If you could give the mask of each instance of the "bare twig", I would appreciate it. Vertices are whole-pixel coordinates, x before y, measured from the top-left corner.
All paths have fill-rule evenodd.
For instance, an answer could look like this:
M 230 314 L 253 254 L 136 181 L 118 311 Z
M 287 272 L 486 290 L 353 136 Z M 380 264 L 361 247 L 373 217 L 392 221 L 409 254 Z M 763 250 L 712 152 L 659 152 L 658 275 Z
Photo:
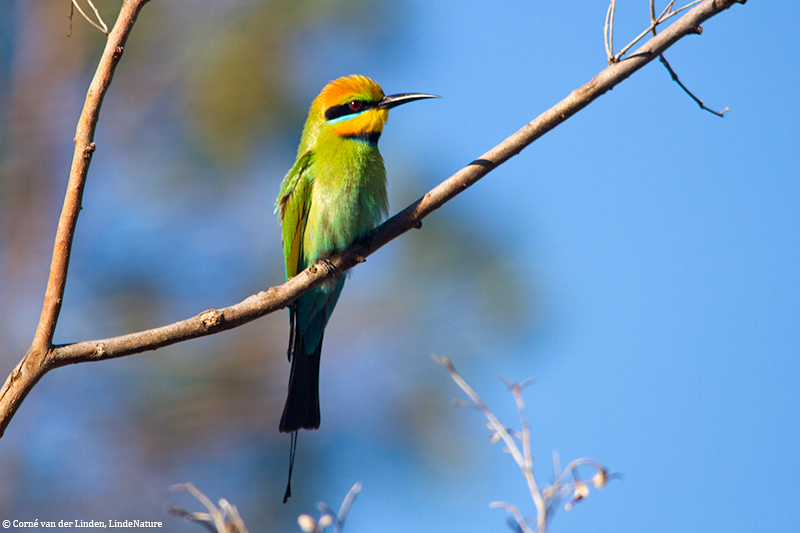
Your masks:
M 99 25 L 84 12 L 77 0 L 72 0 L 70 15 L 70 29 L 71 31 L 72 11 L 72 6 L 74 6 L 84 18 L 88 22 L 97 29 L 106 35 L 110 34 L 108 28 L 92 1 L 93 0 L 86 0 L 89 5 L 92 9 L 99 23 Z
M 516 443 L 507 429 L 463 378 L 458 374 L 449 358 L 432 354 L 432 358 L 447 369 L 451 378 L 470 398 L 473 405 L 485 415 L 493 431 L 502 438 L 507 447 L 510 454 L 517 464 L 519 468 L 524 471 L 525 467 L 525 460 Z
M 724 114 L 730 109 L 727 107 L 721 111 L 716 111 L 705 106 L 703 101 L 696 97 L 679 79 L 677 74 L 666 59 L 664 54 L 660 54 L 659 57 L 660 62 L 665 66 L 671 77 L 688 96 L 699 105 L 700 108 L 709 112 L 721 118 L 724 118 Z M 654 37 L 657 35 L 655 11 L 655 0 L 650 0 L 651 32 Z M 670 9 L 675 0 L 671 0 L 665 10 Z
M 366 238 L 325 261 L 330 268 L 313 265 L 284 284 L 256 294 L 237 304 L 221 310 L 210 310 L 192 318 L 154 329 L 107 339 L 81 342 L 62 346 L 51 346 L 52 337 L 61 304 L 71 244 L 88 166 L 94 147 L 92 140 L 100 104 L 127 36 L 139 11 L 146 0 L 125 0 L 117 22 L 111 32 L 100 66 L 87 96 L 87 102 L 79 124 L 73 168 L 56 240 L 50 278 L 39 326 L 31 349 L 11 373 L 0 392 L 0 436 L 29 391 L 48 370 L 69 364 L 109 359 L 138 353 L 234 328 L 289 305 L 299 296 L 329 278 L 354 266 L 392 240 L 414 228 L 419 228 L 424 218 L 549 131 L 565 121 L 648 63 L 684 36 L 695 33 L 702 22 L 728 8 L 741 0 L 705 0 L 645 44 L 627 59 L 610 65 L 588 82 L 515 133 L 443 182 L 377 228 Z
M 176 491 L 186 491 L 196 498 L 208 511 L 207 513 L 199 512 L 190 512 L 180 508 L 171 507 L 167 508 L 167 513 L 175 516 L 179 516 L 202 525 L 214 533 L 248 533 L 244 523 L 239 514 L 237 508 L 224 499 L 219 499 L 219 509 L 200 491 L 191 483 L 172 485 L 169 490 Z
M 676 15 L 698 4 L 705 0 L 696 0 L 676 10 L 671 10 L 675 0 L 671 0 L 667 6 L 656 19 L 651 14 L 651 25 L 640 33 L 637 37 L 616 54 L 613 53 L 613 29 L 615 10 L 615 0 L 611 0 L 607 14 L 604 32 L 607 34 L 606 43 L 606 51 L 608 58 L 609 64 L 619 62 L 624 54 L 638 42 L 655 29 L 659 25 Z M 651 5 L 651 13 L 654 15 L 653 9 Z M 735 1 L 740 3 L 740 0 Z
M 523 470 L 523 474 L 527 482 L 538 512 L 537 520 L 538 518 L 537 528 L 542 532 L 546 529 L 547 511 L 546 513 L 547 505 L 538 488 L 533 473 L 533 460 L 531 447 L 530 428 L 527 417 L 524 401 L 522 397 L 522 391 L 526 384 L 532 383 L 532 379 L 522 384 L 508 384 L 509 388 L 512 392 L 520 415 L 522 437 L 521 442 L 525 460 L 525 464 Z
M 727 107 L 720 111 L 717 111 L 707 107 L 704 102 L 694 95 L 680 80 L 674 70 L 673 70 L 663 54 L 659 56 L 660 62 L 665 66 L 671 77 L 686 94 L 702 109 L 723 119 L 725 114 L 730 109 Z
M 504 509 L 514 517 L 514 523 L 509 518 L 509 525 L 514 529 L 521 533 L 534 533 L 519 510 L 518 507 L 506 502 L 499 501 L 490 503 L 490 509 L 500 508 Z
M 298 524 L 303 532 L 308 533 L 322 533 L 332 524 L 334 524 L 334 533 L 342 533 L 347 516 L 352 505 L 356 497 L 362 488 L 361 483 L 355 483 L 348 492 L 343 501 L 338 514 L 333 511 L 328 505 L 323 502 L 318 503 L 317 506 L 321 513 L 320 519 L 316 520 L 308 514 L 303 514 L 298 517 Z
M 127 0 L 123 4 L 112 34 L 110 34 L 98 66 L 87 93 L 85 103 L 76 128 L 74 155 L 64 203 L 57 231 L 44 305 L 31 349 L 35 352 L 40 353 L 47 351 L 50 347 L 61 307 L 68 269 L 73 237 L 81 204 L 86 178 L 93 153 L 96 147 L 94 140 L 95 131 L 102 103 L 124 50 L 124 46 L 140 10 L 148 0 Z
M 433 359 L 444 366 L 448 371 L 451 378 L 467 395 L 470 399 L 483 413 L 489 422 L 492 430 L 503 439 L 509 452 L 521 470 L 528 486 L 532 499 L 537 510 L 537 529 L 540 533 L 544 532 L 547 519 L 547 504 L 538 487 L 533 472 L 533 462 L 530 447 L 529 428 L 524 410 L 524 402 L 520 411 L 520 415 L 523 422 L 522 437 L 522 453 L 509 432 L 496 416 L 485 404 L 479 396 L 457 372 L 449 358 L 433 354 Z M 521 402 L 520 387 L 516 385 L 510 385 L 519 406 Z
M 456 371 L 449 358 L 433 355 L 434 360 L 445 366 L 454 382 L 469 396 L 474 406 L 481 410 L 489 422 L 488 427 L 493 433 L 492 443 L 500 439 L 495 436 L 500 435 L 507 445 L 507 449 L 519 466 L 528 485 L 537 514 L 536 533 L 545 533 L 548 521 L 563 498 L 571 493 L 571 500 L 564 506 L 567 511 L 576 503 L 589 495 L 589 485 L 578 477 L 578 467 L 591 467 L 595 471 L 590 482 L 598 489 L 603 488 L 609 479 L 620 476 L 608 473 L 604 466 L 592 459 L 584 458 L 573 460 L 562 472 L 558 455 L 554 451 L 554 469 L 556 477 L 552 485 L 540 489 L 534 478 L 530 428 L 521 391 L 532 381 L 528 380 L 519 384 L 506 382 L 514 397 L 519 414 L 522 428 L 521 432 L 513 432 L 501 424 L 494 413 L 486 406 L 477 394 Z M 489 507 L 496 508 L 503 508 L 513 515 L 514 521 L 509 520 L 509 524 L 515 529 L 523 533 L 534 533 L 516 506 L 503 502 L 493 502 Z M 520 453 L 516 443 L 511 437 L 512 433 L 519 439 L 522 449 L 522 461 L 517 457 Z
M 363 487 L 360 483 L 355 483 L 348 492 L 343 501 L 338 514 L 336 524 L 334 528 L 334 533 L 341 533 L 344 527 L 344 524 L 351 507 L 354 502 L 356 497 Z
M 613 28 L 615 8 L 615 0 L 611 0 L 606 15 L 604 29 L 604 43 L 607 56 L 607 60 L 609 64 L 616 62 L 614 58 L 613 47 Z
M 113 29 L 109 36 L 97 69 L 90 85 L 82 112 L 76 130 L 74 155 L 64 202 L 57 229 L 48 282 L 41 315 L 31 347 L 24 357 L 11 373 L 0 392 L 0 436 L 28 392 L 51 367 L 50 357 L 53 353 L 52 340 L 62 303 L 74 233 L 81 204 L 88 168 L 95 148 L 94 135 L 101 105 L 123 51 L 128 37 L 140 10 L 148 0 L 125 0 Z

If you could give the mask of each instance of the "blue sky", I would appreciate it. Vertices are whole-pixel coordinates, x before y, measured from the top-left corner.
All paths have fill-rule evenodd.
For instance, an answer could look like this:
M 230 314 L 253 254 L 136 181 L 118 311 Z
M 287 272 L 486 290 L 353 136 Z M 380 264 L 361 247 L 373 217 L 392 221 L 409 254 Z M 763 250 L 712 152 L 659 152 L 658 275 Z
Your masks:
M 731 108 L 723 120 L 702 111 L 673 83 L 660 63 L 650 64 L 514 158 L 353 271 L 326 334 L 322 373 L 323 426 L 301 436 L 293 500 L 281 507 L 288 442 L 276 434 L 285 381 L 285 315 L 276 315 L 214 338 L 120 361 L 58 369 L 38 384 L 0 442 L 0 518 L 164 519 L 175 532 L 199 530 L 162 514 L 164 503 L 193 507 L 189 496 L 169 494 L 167 485 L 190 480 L 213 499 L 224 497 L 236 504 L 251 531 L 293 530 L 294 518 L 322 499 L 335 508 L 355 481 L 364 483 L 345 531 L 505 531 L 503 511 L 488 509 L 491 501 L 506 500 L 533 514 L 522 476 L 498 445 L 490 445 L 481 415 L 449 404 L 462 395 L 429 353 L 446 354 L 506 424 L 517 425 L 514 402 L 498 378 L 536 380 L 526 391 L 539 481 L 550 481 L 554 449 L 564 461 L 589 456 L 625 476 L 552 521 L 551 531 L 792 531 L 795 520 L 792 480 L 800 474 L 800 393 L 800 198 L 796 64 L 785 57 L 800 15 L 798 6 L 752 0 L 715 17 L 666 53 L 682 80 L 712 108 Z M 188 317 L 210 307 L 224 307 L 281 280 L 279 233 L 271 209 L 282 175 L 292 162 L 305 108 L 327 80 L 353 72 L 372 76 L 388 93 L 428 91 L 444 98 L 394 109 L 380 144 L 389 175 L 391 211 L 396 212 L 589 80 L 605 66 L 602 32 L 606 3 L 513 1 L 502 3 L 417 1 L 368 9 L 358 3 L 325 3 L 325 13 L 365 13 L 316 21 L 285 43 L 281 60 L 297 109 L 279 133 L 257 137 L 236 163 L 218 162 L 190 108 L 193 91 L 178 66 L 216 50 L 213 20 L 235 20 L 236 10 L 270 13 L 270 3 L 239 2 L 230 8 L 146 5 L 127 53 L 106 101 L 77 238 L 58 342 L 109 336 Z M 34 276 L 21 297 L 0 280 L 0 297 L 25 306 L 4 333 L 3 368 L 12 369 L 34 329 L 44 281 Z M 59 137 L 53 181 L 65 180 L 73 125 L 88 78 L 79 72 L 66 81 L 65 102 L 52 126 Z M 647 2 L 618 1 L 617 48 L 647 27 Z M 25 38 L 17 33 L 2 49 L 12 81 Z M 169 33 L 195 41 L 208 34 L 207 49 L 158 36 Z M 153 78 L 133 79 L 143 63 Z M 74 53 L 95 57 L 91 42 Z M 0 240 L 0 260 L 11 251 L 10 245 Z

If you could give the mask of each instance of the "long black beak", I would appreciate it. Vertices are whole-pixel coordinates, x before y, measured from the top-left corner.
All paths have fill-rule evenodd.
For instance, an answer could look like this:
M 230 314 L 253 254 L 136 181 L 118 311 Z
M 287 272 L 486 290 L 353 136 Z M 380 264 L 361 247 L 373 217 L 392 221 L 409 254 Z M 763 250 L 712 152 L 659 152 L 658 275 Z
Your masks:
M 431 98 L 441 98 L 438 96 L 429 94 L 415 93 L 401 93 L 403 94 L 398 94 L 386 96 L 378 102 L 377 107 L 379 109 L 389 109 L 410 102 L 417 100 Z

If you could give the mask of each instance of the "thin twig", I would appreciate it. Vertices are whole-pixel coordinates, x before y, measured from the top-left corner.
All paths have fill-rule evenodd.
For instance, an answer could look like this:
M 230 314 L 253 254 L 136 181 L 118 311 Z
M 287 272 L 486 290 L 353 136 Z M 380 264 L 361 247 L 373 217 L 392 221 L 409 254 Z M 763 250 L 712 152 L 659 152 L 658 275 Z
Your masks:
M 528 486 L 533 501 L 537 511 L 537 531 L 541 533 L 545 532 L 548 515 L 548 507 L 547 502 L 540 491 L 533 472 L 533 462 L 530 438 L 530 429 L 521 392 L 525 385 L 530 384 L 530 380 L 520 384 L 507 383 L 514 396 L 522 424 L 521 438 L 522 454 L 511 436 L 511 432 L 505 427 L 471 387 L 458 373 L 449 358 L 433 354 L 433 360 L 445 366 L 454 382 L 469 396 L 472 401 L 483 413 L 489 422 L 490 428 L 506 442 L 507 448 L 521 470 Z M 518 518 L 521 527 L 525 521 Z
M 613 25 L 615 10 L 615 0 L 611 0 L 607 11 L 604 26 L 604 44 L 608 63 L 610 64 L 615 63 L 613 49 Z
M 196 498 L 208 511 L 208 513 L 196 512 L 190 512 L 180 508 L 169 507 L 166 512 L 172 515 L 179 516 L 202 525 L 211 531 L 217 533 L 248 533 L 244 523 L 237 509 L 225 499 L 219 499 L 219 509 L 200 491 L 191 483 L 172 485 L 169 490 L 176 491 L 186 491 Z
M 527 533 L 534 533 L 522 515 L 518 508 L 518 507 L 506 502 L 498 501 L 497 502 L 493 502 L 489 505 L 491 509 L 500 508 L 504 509 L 512 515 L 520 532 Z
M 252 296 L 240 303 L 221 310 L 210 310 L 191 318 L 162 327 L 108 339 L 88 341 L 53 347 L 51 341 L 61 304 L 71 245 L 89 162 L 94 146 L 92 141 L 99 107 L 135 17 L 146 0 L 125 0 L 117 22 L 111 32 L 96 78 L 99 85 L 92 84 L 78 130 L 75 158 L 62 217 L 59 226 L 43 312 L 32 348 L 10 374 L 0 392 L 0 436 L 29 391 L 48 370 L 64 365 L 115 358 L 142 352 L 231 329 L 288 306 L 303 293 L 354 266 L 392 240 L 412 229 L 420 227 L 423 219 L 548 132 L 565 121 L 648 63 L 684 36 L 695 32 L 701 23 L 742 0 L 705 0 L 641 47 L 625 61 L 610 65 L 564 99 L 378 227 L 364 240 L 356 242 L 346 250 L 327 259 L 332 268 L 323 268 L 313 265 L 284 284 Z
M 530 428 L 527 417 L 524 401 L 522 397 L 522 391 L 526 383 L 532 382 L 529 380 L 523 384 L 518 385 L 514 384 L 509 387 L 514 397 L 520 417 L 522 432 L 522 445 L 525 461 L 523 472 L 525 478 L 535 505 L 537 508 L 537 527 L 540 533 L 544 532 L 548 515 L 546 502 L 541 493 L 536 482 L 533 472 L 533 461 L 531 445 Z
M 220 533 L 224 533 L 224 520 L 220 518 L 218 510 L 207 496 L 196 488 L 191 482 L 184 484 L 178 484 L 170 486 L 170 490 L 174 492 L 183 491 L 187 492 L 200 502 L 208 511 L 208 513 L 189 512 L 179 508 L 168 508 L 167 513 L 175 515 L 179 515 L 189 520 L 195 521 L 202 524 L 211 529 Z
M 659 16 L 653 22 L 659 21 L 663 21 L 663 17 L 672 10 L 675 0 L 670 0 L 666 7 L 664 8 Z
M 361 483 L 355 483 L 348 492 L 343 501 L 338 514 L 337 515 L 337 520 L 334 526 L 334 533 L 342 533 L 345 521 L 347 517 L 351 507 L 362 488 Z
M 656 19 L 655 14 L 655 0 L 651 0 L 649 1 L 650 11 L 650 18 L 651 26 L 655 23 Z M 657 35 L 655 34 L 657 33 L 653 32 L 653 36 Z
M 705 110 L 721 118 L 724 118 L 724 114 L 729 110 L 727 107 L 723 110 L 718 112 L 709 108 L 704 105 L 703 101 L 696 97 L 679 79 L 677 75 L 670 65 L 663 54 L 659 54 L 659 59 L 668 71 L 673 81 L 675 81 L 683 91 L 687 94 L 699 105 L 701 109 Z M 650 10 L 652 30 L 651 29 L 653 37 L 657 36 L 655 12 L 655 0 L 650 0 Z M 675 0 L 671 0 L 666 9 L 670 9 Z
M 432 358 L 447 369 L 454 382 L 469 396 L 471 400 L 486 417 L 494 430 L 504 441 L 510 454 L 520 469 L 525 470 L 525 461 L 524 457 L 506 428 L 488 407 L 484 404 L 482 400 L 466 381 L 458 374 L 449 358 L 432 354 Z
M 704 102 L 694 95 L 680 80 L 674 70 L 673 70 L 663 54 L 659 55 L 660 61 L 668 71 L 673 81 L 675 81 L 678 85 L 700 108 L 721 118 L 724 118 L 725 113 L 729 111 L 729 108 L 727 107 L 720 111 L 717 111 L 707 107 Z
M 319 521 L 307 514 L 303 514 L 298 517 L 298 523 L 303 531 L 309 533 L 323 533 L 328 526 L 334 523 L 334 533 L 342 533 L 345 521 L 352 505 L 356 497 L 363 487 L 360 483 L 355 483 L 348 492 L 343 501 L 338 514 L 333 511 L 326 503 L 322 502 L 317 503 L 317 507 L 321 514 Z
M 590 482 L 598 489 L 603 488 L 609 479 L 618 475 L 609 475 L 605 467 L 595 460 L 586 458 L 577 459 L 568 464 L 565 470 L 561 471 L 559 455 L 554 451 L 554 462 L 555 480 L 553 484 L 540 490 L 534 476 L 530 426 L 524 400 L 521 392 L 532 380 L 519 383 L 511 383 L 504 380 L 514 397 L 520 419 L 522 430 L 518 433 L 522 448 L 523 460 L 522 464 L 515 458 L 526 480 L 537 514 L 537 533 L 545 533 L 549 520 L 562 498 L 572 492 L 572 498 L 564 509 L 569 510 L 576 503 L 586 498 L 589 494 L 589 485 L 580 479 L 577 471 L 580 466 L 587 466 L 593 468 L 595 472 Z M 512 432 L 500 424 L 493 412 L 486 406 L 477 394 L 457 372 L 449 358 L 433 355 L 433 359 L 445 367 L 453 380 L 472 400 L 472 405 L 478 406 L 489 422 L 486 426 L 494 432 L 493 437 L 499 435 L 505 440 L 512 455 L 518 452 L 516 444 L 507 436 Z M 513 515 L 516 523 L 509 521 L 512 528 L 524 533 L 533 533 L 516 506 L 503 502 L 493 502 L 489 507 L 496 508 L 504 508 Z M 496 442 L 500 438 L 493 438 L 491 442 Z
M 613 62 L 618 62 L 626 52 L 655 28 L 670 18 L 706 0 L 696 0 L 674 11 L 666 11 L 670 9 L 674 1 L 674 0 L 669 3 L 667 8 L 648 28 L 643 31 L 619 52 L 613 56 Z M 613 26 L 613 13 L 612 15 L 612 28 Z
M 529 430 L 524 412 L 524 401 L 520 415 L 523 421 L 522 438 L 522 453 L 507 429 L 465 380 L 460 376 L 449 358 L 432 354 L 432 358 L 447 369 L 451 378 L 483 413 L 489 422 L 490 428 L 503 439 L 509 452 L 521 470 L 528 486 L 532 499 L 537 510 L 537 525 L 539 533 L 544 533 L 547 517 L 547 506 L 539 490 L 533 474 L 533 464 L 530 447 Z M 511 384 L 511 387 L 519 409 L 521 400 L 520 386 Z
M 86 0 L 89 5 L 92 9 L 99 23 L 94 22 L 83 10 L 80 6 L 77 0 L 72 0 L 72 4 L 84 18 L 87 21 L 93 26 L 107 36 L 109 31 L 107 26 L 92 1 L 93 0 Z M 70 13 L 70 34 L 71 32 L 72 11 Z

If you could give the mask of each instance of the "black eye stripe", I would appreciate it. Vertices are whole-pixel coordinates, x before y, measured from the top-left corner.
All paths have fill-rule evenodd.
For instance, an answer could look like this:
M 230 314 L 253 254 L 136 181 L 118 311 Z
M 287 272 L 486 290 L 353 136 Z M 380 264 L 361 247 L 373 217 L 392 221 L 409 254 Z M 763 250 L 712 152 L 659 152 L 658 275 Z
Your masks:
M 356 114 L 375 107 L 377 106 L 377 102 L 361 100 L 353 100 L 340 105 L 333 106 L 327 109 L 324 114 L 326 120 L 333 120 L 347 115 Z M 351 109 L 351 105 L 354 101 L 360 104 L 360 108 L 356 110 Z

